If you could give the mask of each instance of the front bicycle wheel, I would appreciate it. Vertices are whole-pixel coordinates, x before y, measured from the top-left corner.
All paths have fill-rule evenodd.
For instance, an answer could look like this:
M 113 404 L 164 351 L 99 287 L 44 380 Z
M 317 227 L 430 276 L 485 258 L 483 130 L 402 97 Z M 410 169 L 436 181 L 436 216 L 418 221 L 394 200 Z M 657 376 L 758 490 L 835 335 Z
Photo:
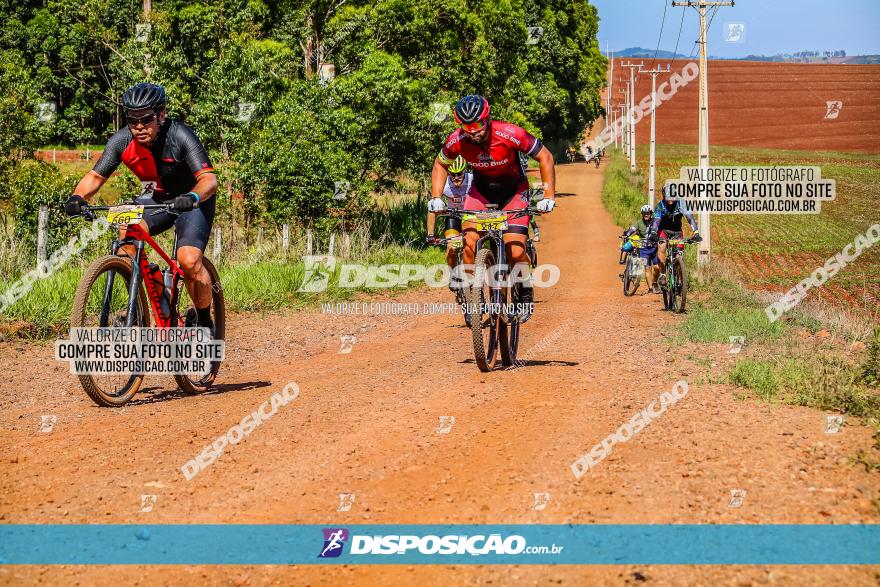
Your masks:
M 685 310 L 687 291 L 687 285 L 686 274 L 683 256 L 677 256 L 673 264 L 674 287 L 670 288 L 671 302 L 671 308 L 674 313 L 683 313 Z
M 469 308 L 471 315 L 472 327 L 472 338 L 475 360 L 479 369 L 484 372 L 491 371 L 495 367 L 497 360 L 497 352 L 499 336 L 506 335 L 506 325 L 497 313 L 488 305 L 494 301 L 492 289 L 489 280 L 488 272 L 495 264 L 495 257 L 491 249 L 481 249 L 476 256 L 474 271 L 474 279 L 470 292 Z
M 508 322 L 499 325 L 499 342 L 502 364 L 506 367 L 512 367 L 516 363 L 520 325 L 518 310 L 520 301 L 521 284 L 517 283 L 509 289 L 510 293 L 509 299 L 516 311 Z M 502 304 L 507 300 L 502 299 Z
M 212 333 L 212 340 L 225 340 L 225 301 L 218 271 L 209 259 L 203 257 L 202 262 L 210 276 L 212 287 L 212 300 L 211 309 L 214 326 Z M 210 370 L 202 376 L 181 374 L 174 377 L 180 389 L 190 396 L 202 393 L 210 389 L 214 382 L 221 366 L 221 361 L 212 361 Z M 195 307 L 191 306 L 186 313 L 192 316 L 195 312 Z
M 640 284 L 640 276 L 637 274 L 635 266 L 636 261 L 632 255 L 628 255 L 623 280 L 624 296 L 631 296 L 635 294 Z
M 132 271 L 130 258 L 108 255 L 98 259 L 89 266 L 79 284 L 75 296 L 71 316 L 71 327 L 83 327 L 126 328 L 129 302 L 129 287 Z M 89 397 L 98 405 L 104 407 L 117 407 L 125 404 L 135 395 L 143 380 L 143 374 L 124 373 L 79 374 L 80 382 Z M 149 310 L 143 287 L 138 285 L 138 300 L 135 306 L 136 315 L 133 322 L 136 327 L 149 327 Z
M 674 282 L 674 277 L 673 273 L 670 269 L 670 265 L 672 264 L 672 259 L 667 259 L 667 267 L 665 272 L 666 282 L 664 285 L 660 285 L 664 310 L 670 310 L 672 306 L 672 294 L 671 289 Z

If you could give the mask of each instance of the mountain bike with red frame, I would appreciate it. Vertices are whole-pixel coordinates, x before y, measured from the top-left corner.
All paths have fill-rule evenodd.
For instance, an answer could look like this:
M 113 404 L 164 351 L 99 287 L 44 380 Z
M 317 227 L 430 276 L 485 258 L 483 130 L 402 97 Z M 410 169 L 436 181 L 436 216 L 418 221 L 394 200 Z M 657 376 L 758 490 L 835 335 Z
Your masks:
M 112 241 L 111 254 L 96 259 L 86 270 L 77 288 L 71 316 L 71 327 L 93 327 L 116 328 L 149 327 L 152 318 L 156 328 L 196 326 L 196 310 L 191 304 L 183 314 L 179 311 L 184 291 L 181 287 L 184 275 L 176 260 L 177 238 L 175 233 L 173 253 L 170 257 L 139 224 L 147 210 L 179 214 L 171 208 L 171 203 L 151 205 L 129 203 L 116 206 L 88 206 L 81 216 L 94 221 L 96 211 L 107 211 L 108 223 L 126 228 L 124 239 Z M 144 373 L 115 373 L 96 375 L 79 375 L 80 382 L 91 399 L 100 406 L 113 407 L 120 406 L 130 401 L 142 384 Z M 208 258 L 203 258 L 203 264 L 211 277 L 212 297 L 213 340 L 223 340 L 225 336 L 225 302 L 218 272 Z M 220 367 L 220 361 L 212 361 L 210 370 L 201 376 L 179 374 L 173 376 L 181 390 L 191 395 L 207 391 L 212 386 Z M 168 266 L 163 270 L 149 261 L 145 250 L 151 247 Z M 134 245 L 136 252 L 133 258 L 119 250 L 124 245 Z

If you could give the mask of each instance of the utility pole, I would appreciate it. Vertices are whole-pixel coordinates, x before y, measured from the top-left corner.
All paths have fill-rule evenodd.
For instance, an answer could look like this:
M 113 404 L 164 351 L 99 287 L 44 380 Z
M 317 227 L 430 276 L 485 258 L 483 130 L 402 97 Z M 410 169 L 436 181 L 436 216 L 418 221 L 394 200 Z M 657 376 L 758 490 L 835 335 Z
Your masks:
M 630 69 L 629 94 L 629 107 L 627 113 L 627 118 L 630 136 L 629 137 L 629 147 L 630 169 L 633 174 L 636 170 L 636 157 L 635 147 L 636 143 L 635 132 L 635 124 L 633 118 L 633 105 L 635 102 L 635 78 L 634 76 L 636 67 L 640 71 L 644 67 L 644 63 L 638 64 L 630 63 L 622 64 L 622 66 Z
M 617 121 L 616 112 L 616 107 L 610 110 L 611 123 L 612 133 L 615 148 L 617 148 L 618 144 L 616 126 L 616 119 Z
M 651 74 L 652 78 L 651 103 L 651 126 L 650 149 L 649 178 L 649 182 L 648 203 L 653 207 L 655 203 L 655 172 L 656 168 L 655 161 L 655 154 L 656 131 L 655 127 L 656 103 L 656 80 L 657 74 L 670 72 L 670 66 L 668 63 L 665 69 L 658 67 L 654 69 L 642 71 L 640 73 L 647 74 Z
M 626 88 L 617 90 L 624 95 L 624 103 L 622 107 L 622 125 L 621 127 L 623 132 L 622 139 L 622 145 L 625 155 L 629 158 L 629 118 L 628 114 L 629 110 L 629 89 L 627 86 Z
M 707 57 L 706 18 L 707 8 L 718 6 L 734 6 L 734 0 L 720 1 L 696 0 L 673 0 L 672 6 L 684 6 L 696 8 L 699 12 L 700 24 L 700 35 L 699 39 L 700 49 L 699 72 L 699 146 L 699 167 L 706 170 L 709 166 L 708 81 Z M 700 210 L 698 222 L 703 239 L 699 245 L 698 254 L 698 267 L 702 267 L 709 263 L 711 256 L 711 222 L 709 212 Z

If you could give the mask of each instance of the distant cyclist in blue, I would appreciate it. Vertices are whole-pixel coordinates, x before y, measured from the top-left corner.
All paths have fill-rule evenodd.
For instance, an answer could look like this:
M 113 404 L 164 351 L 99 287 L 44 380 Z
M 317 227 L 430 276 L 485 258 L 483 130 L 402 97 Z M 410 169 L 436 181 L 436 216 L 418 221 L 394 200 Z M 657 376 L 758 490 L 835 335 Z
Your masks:
M 682 239 L 682 217 L 686 218 L 693 231 L 692 239 L 696 242 L 700 242 L 702 238 L 699 233 L 698 227 L 692 213 L 685 202 L 676 198 L 668 193 L 664 185 L 662 191 L 663 197 L 654 209 L 654 220 L 649 238 L 650 242 L 657 243 L 660 238 L 671 239 Z M 659 240 L 658 254 L 660 265 L 660 272 L 659 281 L 661 286 L 665 284 L 665 264 L 667 252 L 667 244 L 665 240 Z

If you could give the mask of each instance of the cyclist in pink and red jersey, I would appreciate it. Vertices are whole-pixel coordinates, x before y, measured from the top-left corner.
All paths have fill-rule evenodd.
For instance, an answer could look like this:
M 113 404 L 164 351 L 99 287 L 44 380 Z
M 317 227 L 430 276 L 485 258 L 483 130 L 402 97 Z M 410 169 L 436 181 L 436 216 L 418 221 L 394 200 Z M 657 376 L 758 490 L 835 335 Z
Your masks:
M 544 187 L 544 198 L 536 206 L 543 212 L 551 212 L 555 205 L 555 170 L 553 156 L 540 141 L 525 130 L 513 124 L 490 119 L 490 103 L 481 95 L 469 95 L 460 99 L 454 107 L 454 117 L 461 127 L 449 135 L 435 161 L 432 173 L 432 199 L 429 203 L 429 210 L 442 209 L 443 202 L 441 198 L 448 174 L 447 169 L 459 155 L 472 167 L 474 176 L 473 185 L 465 200 L 463 208 L 470 210 L 486 209 L 487 204 L 493 204 L 503 211 L 515 211 L 529 207 L 529 184 L 517 153 L 522 153 L 539 161 L 541 177 Z M 504 236 L 508 257 L 512 264 L 523 264 L 528 268 L 526 245 L 530 216 L 523 216 L 515 219 L 511 218 Z M 478 234 L 471 223 L 464 223 L 465 244 L 463 260 L 466 265 L 473 265 Z M 521 301 L 527 303 L 533 301 L 533 292 L 530 283 L 524 283 Z

